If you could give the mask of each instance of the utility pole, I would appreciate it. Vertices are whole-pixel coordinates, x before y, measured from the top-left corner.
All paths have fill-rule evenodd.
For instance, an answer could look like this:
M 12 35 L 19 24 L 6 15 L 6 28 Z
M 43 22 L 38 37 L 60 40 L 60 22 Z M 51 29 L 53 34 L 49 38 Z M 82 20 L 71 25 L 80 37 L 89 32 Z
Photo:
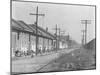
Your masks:
M 45 14 L 38 14 L 38 7 L 37 5 L 36 14 L 32 13 L 29 14 L 32 15 L 36 15 L 36 56 L 38 53 L 38 16 L 45 16 Z
M 55 29 L 54 27 L 56 38 L 56 51 L 58 49 L 60 37 L 61 36 L 61 32 L 65 33 L 64 32 L 66 31 L 61 31 L 61 28 L 58 28 L 57 25 L 57 23 Z M 58 34 L 58 33 L 59 33 L 60 34 Z M 58 36 L 59 35 L 59 38 Z M 58 41 L 58 39 L 59 39 L 59 40 Z
M 85 40 L 83 39 L 85 39 L 84 35 L 85 37 L 85 30 L 82 30 L 82 47 L 85 43 Z
M 61 28 L 58 28 L 59 34 L 59 39 L 61 35 L 65 33 L 65 31 L 62 31 Z M 62 32 L 63 32 L 63 33 L 62 34 Z
M 61 29 L 59 27 L 58 31 L 59 29 L 59 39 L 60 37 Z
M 61 31 L 60 29 L 60 34 L 59 35 L 61 36 L 65 34 L 65 31 Z
M 59 50 L 60 48 L 60 42 L 62 38 L 60 37 L 63 36 L 65 33 L 65 31 L 62 31 L 61 28 L 58 28 L 59 34 L 59 39 L 58 43 L 59 41 L 58 47 L 59 45 Z
M 57 23 L 54 29 L 53 27 L 53 30 L 55 30 L 56 42 L 56 50 L 57 52 L 58 44 L 58 40 L 57 36 L 58 30 Z
M 85 25 L 85 29 L 81 32 L 85 33 L 83 35 L 84 40 L 83 38 L 84 44 L 88 43 L 87 42 L 87 24 L 91 24 L 90 23 L 91 20 L 81 20 L 81 23 Z M 84 37 L 85 37 L 85 38 L 84 39 Z
M 57 33 L 57 28 L 58 30 L 57 25 L 56 23 L 55 33 L 56 37 L 56 52 L 58 48 L 58 42 Z

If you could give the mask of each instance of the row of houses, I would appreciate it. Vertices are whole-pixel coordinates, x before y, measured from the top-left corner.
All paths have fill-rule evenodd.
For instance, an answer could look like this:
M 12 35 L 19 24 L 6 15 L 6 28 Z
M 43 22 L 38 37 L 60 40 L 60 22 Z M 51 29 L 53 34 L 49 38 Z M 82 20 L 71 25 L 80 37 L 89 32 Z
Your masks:
M 12 48 L 11 46 L 12 50 L 12 55 L 14 56 L 16 51 L 20 51 L 25 52 L 29 50 L 31 50 L 35 52 L 36 52 L 36 25 L 34 24 L 27 25 L 25 22 L 21 21 L 19 21 L 12 19 L 11 30 L 11 38 L 12 44 L 11 42 L 12 46 L 11 44 Z M 43 52 L 52 50 L 56 47 L 55 44 L 56 39 L 55 41 L 55 36 L 50 33 L 46 30 L 38 26 L 37 28 L 38 30 L 37 37 L 38 35 L 38 48 L 39 50 L 40 48 L 41 52 L 45 51 Z
M 12 43 L 11 44 L 12 52 L 12 56 L 15 56 L 16 51 L 19 51 L 23 53 L 23 52 L 26 53 L 28 52 L 26 51 L 34 51 L 32 52 L 36 53 L 36 36 L 38 36 L 38 49 L 37 51 L 42 53 L 52 51 L 57 49 L 54 48 L 58 47 L 55 45 L 57 44 L 56 41 L 56 37 L 52 34 L 50 32 L 49 33 L 47 29 L 43 29 L 43 28 L 39 26 L 37 27 L 38 31 L 37 35 L 36 32 L 36 25 L 34 24 L 26 24 L 25 22 L 18 20 L 16 20 L 12 19 L 11 22 L 12 22 L 11 25 L 11 39 Z M 60 49 L 61 48 L 67 48 L 67 42 L 65 41 L 66 39 L 64 41 L 64 37 L 65 36 L 61 37 L 58 43 Z M 66 35 L 65 39 L 67 37 Z M 62 41 L 61 39 L 62 37 Z

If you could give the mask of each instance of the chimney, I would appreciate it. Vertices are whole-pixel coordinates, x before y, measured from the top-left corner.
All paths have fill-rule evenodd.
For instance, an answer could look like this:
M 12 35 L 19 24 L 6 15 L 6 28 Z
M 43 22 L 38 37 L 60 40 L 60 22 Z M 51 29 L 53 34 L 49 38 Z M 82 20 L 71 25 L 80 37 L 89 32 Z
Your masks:
M 46 32 L 48 32 L 48 27 L 46 27 Z
M 36 25 L 36 22 L 34 22 L 34 25 Z

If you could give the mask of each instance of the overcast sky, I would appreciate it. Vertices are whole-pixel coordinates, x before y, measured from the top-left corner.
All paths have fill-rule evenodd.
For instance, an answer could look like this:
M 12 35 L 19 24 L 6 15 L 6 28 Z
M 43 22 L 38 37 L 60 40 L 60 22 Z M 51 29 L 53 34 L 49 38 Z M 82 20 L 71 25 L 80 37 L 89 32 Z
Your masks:
M 93 40 L 91 39 L 95 38 L 95 7 L 85 6 L 69 5 L 54 4 L 40 3 L 23 2 L 22 2 L 12 2 L 12 18 L 16 20 L 22 20 L 26 23 L 29 24 L 33 24 L 35 21 L 36 16 L 30 16 L 29 13 L 36 13 L 36 8 L 37 4 L 39 8 L 39 13 L 41 14 L 45 14 L 45 17 L 41 17 L 40 15 L 39 20 L 39 26 L 43 27 L 44 28 L 48 27 L 49 31 L 53 33 L 56 32 L 52 29 L 54 28 L 57 23 L 59 28 L 60 26 L 61 30 L 65 30 L 66 33 L 65 33 L 67 36 L 68 32 L 70 36 L 79 43 L 81 43 L 82 35 L 81 30 L 82 30 L 84 25 L 81 24 L 81 20 L 91 20 L 91 24 L 88 24 L 87 40 L 88 41 Z

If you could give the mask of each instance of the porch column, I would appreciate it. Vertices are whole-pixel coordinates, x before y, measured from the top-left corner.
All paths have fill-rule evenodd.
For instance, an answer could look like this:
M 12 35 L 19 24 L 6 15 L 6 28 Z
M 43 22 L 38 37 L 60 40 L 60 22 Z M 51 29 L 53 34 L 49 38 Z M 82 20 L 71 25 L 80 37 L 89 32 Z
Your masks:
M 43 50 L 42 50 L 44 54 L 45 52 L 45 38 L 43 38 Z
M 48 40 L 48 52 L 49 50 L 49 38 Z
M 20 32 L 17 32 L 17 49 L 18 51 L 20 47 L 19 44 L 20 46 L 19 42 L 20 43 L 19 39 L 20 37 L 19 36 Z
M 31 34 L 29 34 L 29 51 L 31 48 Z

